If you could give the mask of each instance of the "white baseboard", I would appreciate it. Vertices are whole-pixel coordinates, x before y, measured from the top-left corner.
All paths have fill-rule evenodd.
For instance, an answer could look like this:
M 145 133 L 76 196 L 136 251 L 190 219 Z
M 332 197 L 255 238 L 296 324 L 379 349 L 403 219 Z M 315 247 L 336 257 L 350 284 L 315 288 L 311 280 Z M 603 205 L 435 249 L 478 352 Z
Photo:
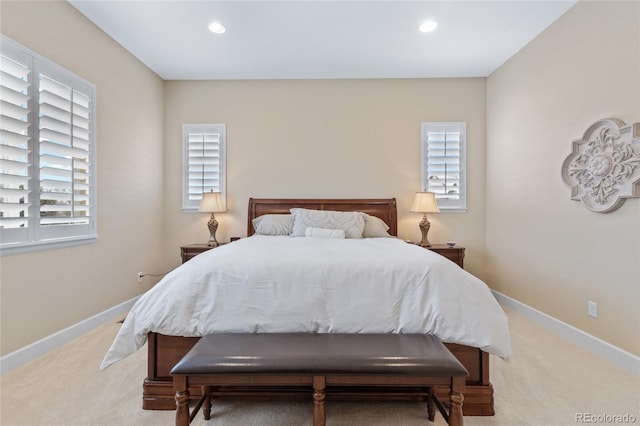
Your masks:
M 628 352 L 609 343 L 533 308 L 501 293 L 492 289 L 492 292 L 500 304 L 511 308 L 537 323 L 573 341 L 579 345 L 599 355 L 624 369 L 629 371 L 640 377 L 640 357 Z
M 35 359 L 40 356 L 72 340 L 101 325 L 113 320 L 119 315 L 127 313 L 139 297 L 137 296 L 120 304 L 44 338 L 15 351 L 4 356 L 0 357 L 0 376 Z

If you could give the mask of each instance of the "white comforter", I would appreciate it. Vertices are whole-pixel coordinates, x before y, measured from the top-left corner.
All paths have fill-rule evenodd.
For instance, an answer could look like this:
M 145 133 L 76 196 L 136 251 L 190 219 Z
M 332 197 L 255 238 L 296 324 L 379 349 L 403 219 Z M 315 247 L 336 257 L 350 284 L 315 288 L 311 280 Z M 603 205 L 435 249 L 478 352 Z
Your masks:
M 198 336 L 226 332 L 403 333 L 423 333 L 434 334 L 444 341 L 476 347 L 505 359 L 511 354 L 510 338 L 506 316 L 485 284 L 450 261 L 433 252 L 392 238 L 348 239 L 331 239 L 254 236 L 207 251 L 172 271 L 135 303 L 104 359 L 101 368 L 105 368 L 139 349 L 145 342 L 149 331 L 178 336 Z

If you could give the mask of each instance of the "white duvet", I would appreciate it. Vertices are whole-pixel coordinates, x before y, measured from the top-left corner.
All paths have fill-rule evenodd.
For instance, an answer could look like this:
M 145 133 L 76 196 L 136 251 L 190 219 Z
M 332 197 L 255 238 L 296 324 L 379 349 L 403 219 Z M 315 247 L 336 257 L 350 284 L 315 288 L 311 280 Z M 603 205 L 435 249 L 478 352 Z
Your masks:
M 505 359 L 509 357 L 511 350 L 507 318 L 485 283 L 438 254 L 393 238 L 335 239 L 253 236 L 205 252 L 172 271 L 135 303 L 104 359 L 101 368 L 105 368 L 138 350 L 145 342 L 149 331 L 176 336 L 198 336 L 226 332 L 409 333 L 434 334 L 444 341 L 476 347 Z

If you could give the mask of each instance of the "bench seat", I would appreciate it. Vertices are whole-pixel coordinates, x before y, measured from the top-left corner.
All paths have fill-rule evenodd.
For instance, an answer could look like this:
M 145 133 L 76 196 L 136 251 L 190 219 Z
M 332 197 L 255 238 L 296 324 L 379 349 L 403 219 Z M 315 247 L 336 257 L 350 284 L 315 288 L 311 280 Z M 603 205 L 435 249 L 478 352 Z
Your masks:
M 427 389 L 428 418 L 433 421 L 436 406 L 451 425 L 462 425 L 462 395 L 467 371 L 437 337 L 419 334 L 331 334 L 287 333 L 239 334 L 216 334 L 202 337 L 172 370 L 176 402 L 176 425 L 187 426 L 203 404 L 206 419 L 210 417 L 211 399 L 211 386 L 267 385 L 274 386 L 301 386 L 313 389 L 314 412 L 314 426 L 325 425 L 324 406 L 327 386 L 415 386 Z M 189 411 L 189 386 L 202 385 L 204 397 L 190 415 Z M 434 386 L 447 386 L 451 389 L 448 409 L 435 398 Z

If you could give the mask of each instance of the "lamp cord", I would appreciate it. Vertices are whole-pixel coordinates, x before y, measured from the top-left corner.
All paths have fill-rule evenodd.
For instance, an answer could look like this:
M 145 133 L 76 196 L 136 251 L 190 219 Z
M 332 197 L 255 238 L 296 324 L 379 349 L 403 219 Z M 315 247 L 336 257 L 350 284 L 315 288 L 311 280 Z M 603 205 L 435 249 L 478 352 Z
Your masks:
M 167 272 L 156 274 L 141 274 L 141 277 L 154 277 L 163 276 L 170 272 L 171 271 L 167 271 Z

